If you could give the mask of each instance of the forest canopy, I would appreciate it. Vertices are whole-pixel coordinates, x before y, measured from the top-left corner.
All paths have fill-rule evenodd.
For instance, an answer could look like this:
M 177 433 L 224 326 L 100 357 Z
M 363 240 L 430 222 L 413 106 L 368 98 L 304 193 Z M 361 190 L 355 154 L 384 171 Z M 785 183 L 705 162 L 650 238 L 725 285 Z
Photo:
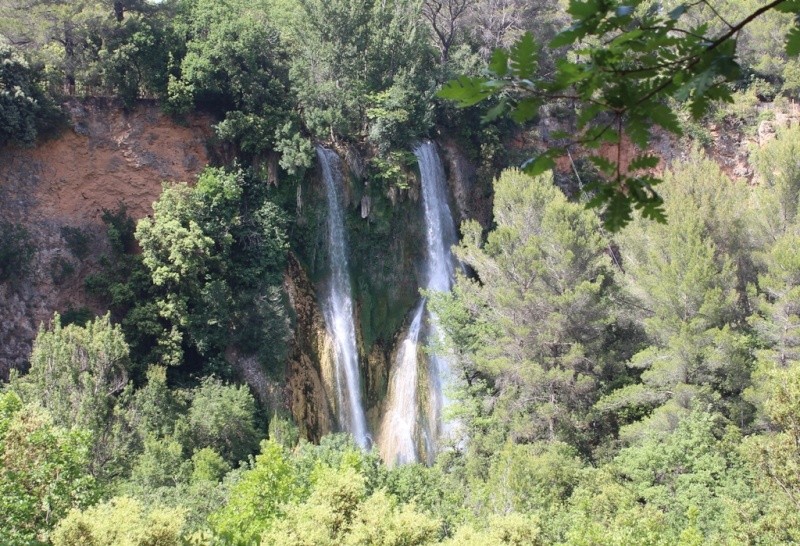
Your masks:
M 87 99 L 105 100 L 126 112 L 153 103 L 179 124 L 200 112 L 211 121 L 210 164 L 193 180 L 166 181 L 149 215 L 134 221 L 125 208 L 102 211 L 102 245 L 76 227 L 60 231 L 74 261 L 94 264 L 81 286 L 97 309 L 67 309 L 39 327 L 25 371 L 13 371 L 0 388 L 0 543 L 12 545 L 211 544 L 251 545 L 789 544 L 800 541 L 800 228 L 798 2 L 791 0 L 725 2 L 488 0 L 0 0 L 0 153 L 34 145 L 69 125 L 63 106 Z M 425 464 L 397 464 L 346 433 L 319 434 L 335 411 L 313 396 L 332 341 L 306 333 L 324 322 L 325 229 L 330 202 L 320 203 L 324 175 L 316 167 L 318 145 L 340 153 L 345 200 L 342 224 L 351 244 L 353 342 L 362 359 L 385 366 L 359 370 L 373 423 L 385 407 L 392 366 L 418 301 L 437 333 L 417 355 L 446 360 L 455 379 L 447 386 L 445 418 L 456 431 Z M 426 240 L 418 145 L 435 139 L 448 161 L 441 169 L 458 223 L 451 291 L 428 290 L 392 300 L 426 266 L 409 262 Z M 0 285 L 11 302 L 37 272 L 34 228 L 0 220 Z M 738 145 L 732 164 L 724 136 Z M 419 237 L 403 247 L 396 238 Z

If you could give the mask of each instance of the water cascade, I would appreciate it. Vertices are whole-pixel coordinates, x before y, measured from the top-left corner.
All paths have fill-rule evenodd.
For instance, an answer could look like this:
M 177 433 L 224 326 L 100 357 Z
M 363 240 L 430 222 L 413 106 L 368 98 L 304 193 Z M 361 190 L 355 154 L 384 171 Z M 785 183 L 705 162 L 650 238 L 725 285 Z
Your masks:
M 417 461 L 423 453 L 430 462 L 435 454 L 439 439 L 448 429 L 441 416 L 447 404 L 443 389 L 447 383 L 450 367 L 446 359 L 436 355 L 427 358 L 427 371 L 423 376 L 428 379 L 427 393 L 418 393 L 419 377 L 418 346 L 421 335 L 422 319 L 425 309 L 424 298 L 418 307 L 394 364 L 388 395 L 388 408 L 384 416 L 381 431 L 381 455 L 390 465 Z M 424 142 L 414 149 L 420 169 L 426 233 L 426 246 L 424 288 L 429 291 L 450 291 L 453 282 L 455 261 L 450 250 L 457 241 L 456 229 L 448 203 L 444 167 L 433 142 Z M 436 317 L 428 314 L 427 341 L 436 340 L 440 336 Z
M 419 379 L 417 364 L 419 348 L 419 339 L 425 307 L 423 299 L 417 307 L 405 339 L 398 350 L 388 392 L 388 399 L 392 402 L 383 418 L 381 444 L 381 452 L 384 459 L 391 464 L 405 464 L 417 461 L 417 448 L 419 409 L 417 398 L 417 386 Z
M 354 436 L 357 443 L 366 449 L 370 443 L 360 389 L 360 378 L 354 320 L 353 305 L 347 255 L 347 245 L 342 207 L 343 198 L 341 193 L 342 179 L 338 156 L 334 151 L 318 146 L 316 151 L 321 167 L 326 190 L 328 210 L 327 220 L 328 248 L 330 275 L 327 289 L 323 296 L 323 312 L 328 332 L 333 338 L 337 403 L 340 425 Z

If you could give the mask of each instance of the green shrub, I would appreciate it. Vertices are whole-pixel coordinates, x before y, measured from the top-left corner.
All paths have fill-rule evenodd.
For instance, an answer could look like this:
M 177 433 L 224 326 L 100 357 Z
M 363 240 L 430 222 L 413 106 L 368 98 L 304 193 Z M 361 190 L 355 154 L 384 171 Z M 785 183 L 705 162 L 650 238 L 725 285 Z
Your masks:
M 130 546 L 179 546 L 183 544 L 182 535 L 185 519 L 185 510 L 170 508 L 146 508 L 137 500 L 125 497 L 116 497 L 107 502 L 82 511 L 74 510 L 60 523 L 53 536 L 53 545 L 58 546 L 112 546 L 122 544 Z
M 0 43 L 0 147 L 10 143 L 32 145 L 42 131 L 52 127 L 58 122 L 60 114 L 53 101 L 40 89 L 39 76 L 15 50 Z
M 257 451 L 259 443 L 265 434 L 256 424 L 256 403 L 247 386 L 226 385 L 220 380 L 211 377 L 204 379 L 199 387 L 193 391 L 191 404 L 187 417 L 189 444 L 197 451 L 206 448 L 211 448 L 228 462 L 233 463 L 244 460 Z
M 91 236 L 87 230 L 82 229 L 69 226 L 64 226 L 61 230 L 61 235 L 65 242 L 69 250 L 77 259 L 82 260 L 88 256 L 90 248 Z
M 34 343 L 30 359 L 30 372 L 25 376 L 11 382 L 26 402 L 39 404 L 47 410 L 55 424 L 62 427 L 81 427 L 92 434 L 90 460 L 92 474 L 96 476 L 113 476 L 128 469 L 136 440 L 126 418 L 130 388 L 128 381 L 129 357 L 128 346 L 118 325 L 112 325 L 108 314 L 82 326 L 73 325 L 62 326 L 60 316 L 56 313 L 49 328 L 41 327 Z
M 10 280 L 19 279 L 27 273 L 35 251 L 32 245 L 29 233 L 22 225 L 5 222 L 0 222 L 0 282 L 6 282 Z
M 130 346 L 135 380 L 141 379 L 148 366 L 152 363 L 161 361 L 161 353 L 157 344 L 158 337 L 163 334 L 164 328 L 155 303 L 156 291 L 148 271 L 142 262 L 142 256 L 136 253 L 136 244 L 134 236 L 135 222 L 128 215 L 125 207 L 121 206 L 117 211 L 106 210 L 103 214 L 102 219 L 106 225 L 108 242 L 111 250 L 109 254 L 101 256 L 99 261 L 102 269 L 96 273 L 88 276 L 85 281 L 86 290 L 111 312 L 112 321 L 121 324 L 126 340 Z
M 86 307 L 82 307 L 76 308 L 70 307 L 61 314 L 61 322 L 64 327 L 73 324 L 83 327 L 95 317 L 94 313 Z
M 65 516 L 70 509 L 83 506 L 94 501 L 97 493 L 96 484 L 89 472 L 91 435 L 88 431 L 73 426 L 69 429 L 56 425 L 48 412 L 38 407 L 27 405 L 12 391 L 0 395 L 0 543 L 10 546 L 19 546 L 44 543 L 56 522 Z

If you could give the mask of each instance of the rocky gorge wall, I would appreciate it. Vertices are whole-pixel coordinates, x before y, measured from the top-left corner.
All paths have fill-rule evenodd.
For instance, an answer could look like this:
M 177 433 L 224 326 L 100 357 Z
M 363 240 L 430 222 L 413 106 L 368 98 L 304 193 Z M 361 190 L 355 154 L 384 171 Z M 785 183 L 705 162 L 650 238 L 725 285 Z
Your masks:
M 106 311 L 84 289 L 84 278 L 100 269 L 100 259 L 109 249 L 102 213 L 124 205 L 134 221 L 149 215 L 165 181 L 193 181 L 214 154 L 208 150 L 212 119 L 197 114 L 179 122 L 161 112 L 156 104 L 143 102 L 130 112 L 105 100 L 85 100 L 66 103 L 69 125 L 59 134 L 31 148 L 0 148 L 0 222 L 23 225 L 35 250 L 28 274 L 0 285 L 0 377 L 7 377 L 10 369 L 24 369 L 39 325 L 51 320 L 53 313 L 85 308 L 98 315 Z M 346 218 L 357 320 L 356 326 L 367 415 L 372 432 L 378 430 L 391 366 L 419 293 L 424 234 L 418 172 L 410 166 L 401 187 L 378 182 L 367 167 L 369 151 L 350 147 L 339 149 L 345 176 Z M 325 200 L 319 174 L 312 170 L 295 185 L 270 178 L 273 196 L 290 213 L 292 250 L 283 285 L 294 319 L 294 335 L 290 345 L 285 381 L 281 384 L 268 377 L 253 358 L 230 351 L 227 356 L 238 373 L 265 405 L 291 413 L 305 437 L 314 440 L 337 428 L 331 346 L 316 293 L 323 278 L 327 256 L 324 242 Z M 488 227 L 491 202 L 485 185 L 477 184 L 474 162 L 455 141 L 441 138 L 441 151 L 447 167 L 456 221 L 476 217 Z M 65 229 L 76 229 L 87 236 L 86 250 L 78 256 L 67 240 Z
M 142 102 L 131 112 L 102 99 L 66 103 L 69 125 L 58 135 L 32 148 L 0 148 L 0 222 L 20 224 L 29 232 L 35 251 L 28 275 L 0 284 L 0 379 L 12 369 L 24 369 L 39 325 L 51 319 L 52 314 L 85 307 L 96 314 L 106 311 L 84 290 L 84 279 L 99 268 L 99 258 L 109 250 L 101 215 L 124 204 L 133 220 L 149 215 L 165 181 L 193 181 L 212 156 L 207 146 L 212 134 L 212 119 L 197 114 L 179 122 L 162 113 L 155 103 Z M 342 145 L 337 148 L 344 171 L 346 206 L 345 220 L 348 233 L 364 398 L 370 430 L 377 432 L 383 412 L 391 366 L 419 295 L 424 234 L 418 172 L 411 165 L 405 170 L 403 183 L 391 185 L 375 177 L 369 166 L 371 150 Z M 291 253 L 283 286 L 295 320 L 284 381 L 269 378 L 254 358 L 230 352 L 227 359 L 265 405 L 292 414 L 304 436 L 314 441 L 336 428 L 335 385 L 331 338 L 327 335 L 317 294 L 326 269 L 324 188 L 315 168 L 294 184 L 279 179 L 271 168 L 268 183 L 273 196 L 291 216 Z M 494 168 L 478 157 L 478 152 L 454 138 L 443 135 L 436 139 L 446 167 L 452 210 L 457 223 L 472 217 L 488 229 L 491 224 L 491 177 Z M 750 149 L 774 138 L 775 127 L 797 121 L 797 111 L 760 124 L 757 134 L 748 137 L 728 131 L 711 132 L 715 139 L 708 152 L 732 177 L 752 181 L 753 173 L 746 160 Z M 664 136 L 654 139 L 654 150 L 663 160 L 657 171 L 688 154 L 685 146 Z M 513 135 L 503 146 L 522 157 L 540 142 L 546 128 L 546 124 L 527 135 Z M 77 229 L 87 235 L 87 247 L 81 256 L 67 243 L 67 229 Z M 565 179 L 573 176 L 570 158 L 558 161 L 558 170 Z M 624 147 L 623 160 L 637 153 L 632 146 Z

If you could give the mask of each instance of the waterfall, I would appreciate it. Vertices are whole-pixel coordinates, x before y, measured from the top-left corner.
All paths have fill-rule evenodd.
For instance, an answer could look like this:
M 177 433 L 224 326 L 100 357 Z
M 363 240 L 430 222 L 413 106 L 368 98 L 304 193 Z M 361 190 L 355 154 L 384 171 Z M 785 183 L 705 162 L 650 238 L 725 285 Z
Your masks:
M 450 248 L 457 243 L 456 229 L 447 200 L 446 181 L 444 168 L 434 143 L 427 141 L 417 146 L 414 151 L 418 161 L 421 176 L 422 196 L 426 228 L 426 255 L 427 265 L 425 289 L 436 291 L 449 291 L 453 283 L 455 262 Z
M 423 314 L 425 308 L 423 299 L 417 307 L 406 337 L 398 351 L 386 398 L 392 402 L 383 419 L 381 441 L 381 455 L 388 464 L 405 464 L 417 461 L 417 439 L 419 415 L 417 397 L 418 371 L 417 366 L 418 346 Z
M 422 450 L 430 463 L 435 455 L 439 440 L 449 429 L 443 421 L 442 414 L 448 402 L 444 393 L 450 371 L 449 362 L 443 357 L 432 355 L 427 359 L 427 394 L 424 404 L 417 390 L 419 382 L 418 344 L 425 305 L 424 298 L 419 304 L 406 337 L 397 355 L 388 394 L 389 406 L 382 423 L 381 434 L 381 454 L 388 464 L 399 464 L 417 461 Z M 455 261 L 450 248 L 457 242 L 456 229 L 448 203 L 444 168 L 434 143 L 429 141 L 420 144 L 414 150 L 420 168 L 426 235 L 426 243 L 424 288 L 429 291 L 449 291 L 453 285 Z M 430 342 L 440 339 L 437 317 L 429 314 L 426 340 Z M 420 409 L 424 410 L 424 419 L 420 418 Z
M 414 151 L 418 161 L 421 177 L 422 194 L 426 227 L 426 251 L 427 267 L 425 288 L 429 291 L 449 291 L 452 287 L 455 274 L 455 260 L 450 249 L 457 243 L 457 235 L 454 221 L 447 201 L 446 180 L 443 164 L 434 143 L 427 141 L 417 146 Z M 429 391 L 427 413 L 426 444 L 429 463 L 436 452 L 438 441 L 442 435 L 450 432 L 450 427 L 444 422 L 443 412 L 449 403 L 445 395 L 445 388 L 449 381 L 450 367 L 448 360 L 440 355 L 431 355 L 428 360 Z M 437 317 L 431 313 L 429 317 L 428 342 L 441 340 Z
M 321 167 L 326 190 L 328 208 L 327 223 L 330 278 L 323 302 L 323 313 L 328 331 L 333 338 L 337 403 L 340 425 L 354 436 L 356 442 L 362 447 L 367 448 L 371 441 L 368 434 L 365 414 L 361 399 L 360 378 L 354 320 L 353 304 L 347 256 L 347 245 L 342 207 L 343 198 L 341 194 L 342 179 L 338 156 L 334 151 L 318 146 L 316 151 Z

